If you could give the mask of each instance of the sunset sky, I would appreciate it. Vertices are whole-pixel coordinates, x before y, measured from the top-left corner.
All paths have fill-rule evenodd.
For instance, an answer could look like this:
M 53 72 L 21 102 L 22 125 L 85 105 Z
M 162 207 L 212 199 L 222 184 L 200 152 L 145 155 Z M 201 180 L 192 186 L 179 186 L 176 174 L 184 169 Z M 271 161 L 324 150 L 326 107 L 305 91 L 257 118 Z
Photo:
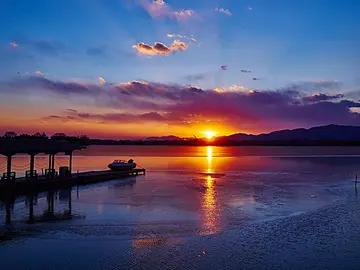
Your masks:
M 360 125 L 360 1 L 352 0 L 206 0 L 61 0 L 0 0 L 0 133 L 11 130 L 20 133 L 46 132 L 50 135 L 57 132 L 103 138 L 141 138 L 151 136 L 175 135 L 184 137 L 203 136 L 210 131 L 220 136 L 238 132 L 259 133 L 285 128 L 308 127 L 326 124 L 339 124 Z

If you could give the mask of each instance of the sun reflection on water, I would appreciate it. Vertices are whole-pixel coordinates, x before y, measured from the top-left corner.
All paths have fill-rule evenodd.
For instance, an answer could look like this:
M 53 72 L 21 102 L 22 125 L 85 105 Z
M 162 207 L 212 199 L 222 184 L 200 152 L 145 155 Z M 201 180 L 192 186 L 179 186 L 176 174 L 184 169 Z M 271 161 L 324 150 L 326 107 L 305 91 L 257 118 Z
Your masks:
M 207 173 L 211 173 L 213 172 L 212 167 L 213 151 L 213 150 L 212 146 L 207 146 Z
M 214 172 L 212 167 L 213 163 L 213 147 L 208 145 L 206 149 L 207 165 L 207 170 L 206 170 L 209 175 L 205 176 L 203 187 L 204 188 L 204 192 L 202 200 L 202 206 L 204 214 L 203 215 L 202 225 L 203 229 L 202 234 L 212 234 L 218 232 L 220 229 L 220 223 L 219 225 L 220 216 L 217 198 L 216 189 L 215 191 L 216 186 L 216 182 L 212 175 L 209 174 L 215 173 Z

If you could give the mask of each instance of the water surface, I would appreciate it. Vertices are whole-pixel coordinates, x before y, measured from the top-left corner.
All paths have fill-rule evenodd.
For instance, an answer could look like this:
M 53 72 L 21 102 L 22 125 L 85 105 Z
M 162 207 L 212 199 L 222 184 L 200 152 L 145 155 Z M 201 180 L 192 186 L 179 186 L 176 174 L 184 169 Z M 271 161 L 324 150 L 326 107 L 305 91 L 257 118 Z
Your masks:
M 76 153 L 74 157 L 74 171 L 98 170 L 106 169 L 106 165 L 114 159 L 123 159 L 134 158 L 139 165 L 147 169 L 146 175 L 135 178 L 122 179 L 91 185 L 13 198 L 4 198 L 0 205 L 0 217 L 6 241 L 0 242 L 0 257 L 10 267 L 15 265 L 11 258 L 19 253 L 23 254 L 23 261 L 18 268 L 32 260 L 30 254 L 49 254 L 45 262 L 53 259 L 59 268 L 67 268 L 69 263 L 54 255 L 56 251 L 70 257 L 76 256 L 85 256 L 85 250 L 69 254 L 67 245 L 73 245 L 101 253 L 101 256 L 80 261 L 78 266 L 87 267 L 101 264 L 100 258 L 104 259 L 103 253 L 114 245 L 123 252 L 116 262 L 127 266 L 134 253 L 144 248 L 176 246 L 186 242 L 189 238 L 215 235 L 240 228 L 244 226 L 303 214 L 331 205 L 354 195 L 353 180 L 358 171 L 360 149 L 354 147 L 212 147 L 124 146 L 91 146 L 87 149 Z M 15 156 L 14 166 L 19 176 L 28 165 L 28 156 Z M 36 167 L 39 171 L 47 167 L 47 156 L 37 156 Z M 66 165 L 68 160 L 67 156 L 57 156 L 56 166 Z M 32 253 L 26 253 L 30 248 Z

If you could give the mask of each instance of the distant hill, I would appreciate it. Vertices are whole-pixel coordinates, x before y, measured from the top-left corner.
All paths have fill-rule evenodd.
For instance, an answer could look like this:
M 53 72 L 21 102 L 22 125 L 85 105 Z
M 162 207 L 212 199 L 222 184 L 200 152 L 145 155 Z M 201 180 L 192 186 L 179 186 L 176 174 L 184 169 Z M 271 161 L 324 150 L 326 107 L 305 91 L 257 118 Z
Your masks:
M 242 133 L 238 133 L 227 136 L 218 137 L 210 143 L 213 145 L 360 145 L 360 126 L 330 125 L 320 126 L 307 129 L 303 128 L 279 130 L 273 132 L 256 135 Z M 152 137 L 147 138 L 141 141 L 123 142 L 121 143 L 146 144 L 179 145 L 206 145 L 210 142 L 203 138 L 183 138 L 171 135 L 170 136 Z
M 276 131 L 269 133 L 256 135 L 240 133 L 222 137 L 218 138 L 220 142 L 224 143 L 228 143 L 233 142 L 233 143 L 242 142 L 352 142 L 356 141 L 360 142 L 360 126 L 328 125 L 326 126 L 322 126 L 310 128 L 309 129 L 301 128 L 289 130 L 290 129 Z
M 330 125 L 325 126 L 320 126 L 307 129 L 303 128 L 281 130 L 257 135 L 241 133 L 232 134 L 228 136 L 218 137 L 210 141 L 205 138 L 183 138 L 171 135 L 167 136 L 153 137 L 149 137 L 145 139 L 138 139 L 134 140 L 128 139 L 116 140 L 92 139 L 85 136 L 76 137 L 63 134 L 58 134 L 49 138 L 45 135 L 41 134 L 31 135 L 22 134 L 17 136 L 14 132 L 7 132 L 4 136 L 0 137 L 0 143 L 3 141 L 20 141 L 24 139 L 35 142 L 39 139 L 54 141 L 65 141 L 85 145 L 187 145 L 198 146 L 211 144 L 220 146 L 233 145 L 254 145 L 273 146 L 277 145 L 282 146 L 300 146 L 307 145 L 311 146 L 318 145 L 339 145 L 360 146 L 360 126 Z
M 146 141 L 181 141 L 185 139 L 172 135 L 170 135 L 168 136 L 153 137 L 149 137 L 144 140 Z

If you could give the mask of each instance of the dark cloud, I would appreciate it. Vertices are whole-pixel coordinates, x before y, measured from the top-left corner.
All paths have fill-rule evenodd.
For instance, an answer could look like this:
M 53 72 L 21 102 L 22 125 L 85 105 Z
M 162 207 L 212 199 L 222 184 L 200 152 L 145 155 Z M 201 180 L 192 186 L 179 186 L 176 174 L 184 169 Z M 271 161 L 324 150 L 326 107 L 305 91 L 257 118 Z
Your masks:
M 160 42 L 156 42 L 152 45 L 146 44 L 142 42 L 135 45 L 133 45 L 133 47 L 138 53 L 142 55 L 155 56 L 155 55 L 160 56 L 167 56 L 175 52 L 177 52 L 184 51 L 188 49 L 188 44 L 185 42 L 178 40 L 174 40 L 171 45 L 168 46 Z
M 51 120 L 69 121 L 70 120 L 85 121 L 108 122 L 133 123 L 132 122 L 138 123 L 139 122 L 152 122 L 171 121 L 171 118 L 167 118 L 166 114 L 163 115 L 157 112 L 151 112 L 135 114 L 129 113 L 110 113 L 98 114 L 78 112 L 77 110 L 72 109 L 70 110 L 66 110 L 63 115 L 51 115 L 44 118 L 46 120 L 50 119 Z
M 317 81 L 301 82 L 293 84 L 290 85 L 286 87 L 286 89 L 290 89 L 295 91 L 310 92 L 316 92 L 337 91 L 341 90 L 342 84 L 341 82 L 337 81 L 330 80 L 328 81 Z
M 200 81 L 205 79 L 210 75 L 207 73 L 200 73 L 198 74 L 193 74 L 185 76 L 184 77 L 184 78 L 186 81 L 191 83 Z
M 64 95 L 75 94 L 94 94 L 97 90 L 93 85 L 89 85 L 83 84 L 76 82 L 67 82 L 51 80 L 44 77 L 38 76 L 31 76 L 26 78 L 22 78 L 9 82 L 0 84 L 6 89 L 8 89 L 8 91 L 23 92 L 26 90 L 31 92 L 34 90 L 42 90 L 55 92 L 55 93 Z
M 360 103 L 349 99 L 343 99 L 343 94 L 331 95 L 322 93 L 311 95 L 306 95 L 310 85 L 306 83 L 303 91 L 299 85 L 291 85 L 278 90 L 248 90 L 242 87 L 231 90 L 206 90 L 193 87 L 138 81 L 109 85 L 100 88 L 96 83 L 86 83 L 55 81 L 45 78 L 31 77 L 27 79 L 18 80 L 8 83 L 0 83 L 1 90 L 10 92 L 19 91 L 28 95 L 38 95 L 38 91 L 49 91 L 70 99 L 74 96 L 91 98 L 97 106 L 104 109 L 109 108 L 123 111 L 119 113 L 96 114 L 88 112 L 80 112 L 68 110 L 63 114 L 67 121 L 69 116 L 77 119 L 99 121 L 153 121 L 171 123 L 191 123 L 211 120 L 223 124 L 227 124 L 237 128 L 270 129 L 290 127 L 307 126 L 322 124 L 347 124 L 360 125 L 360 115 L 352 108 L 360 108 Z M 125 109 L 133 113 L 123 113 Z M 332 88 L 332 83 L 325 86 Z M 59 115 L 53 115 L 54 120 Z M 141 112 L 136 115 L 132 112 Z
M 40 41 L 36 41 L 30 44 L 36 49 L 36 50 L 43 54 L 50 55 L 57 55 L 62 52 L 66 50 L 65 46 L 61 43 L 56 41 L 50 41 L 42 40 Z
M 345 97 L 344 96 L 343 94 L 329 95 L 323 93 L 319 93 L 314 95 L 308 96 L 303 97 L 303 101 L 305 102 L 309 102 L 309 103 L 325 101 L 337 99 Z

